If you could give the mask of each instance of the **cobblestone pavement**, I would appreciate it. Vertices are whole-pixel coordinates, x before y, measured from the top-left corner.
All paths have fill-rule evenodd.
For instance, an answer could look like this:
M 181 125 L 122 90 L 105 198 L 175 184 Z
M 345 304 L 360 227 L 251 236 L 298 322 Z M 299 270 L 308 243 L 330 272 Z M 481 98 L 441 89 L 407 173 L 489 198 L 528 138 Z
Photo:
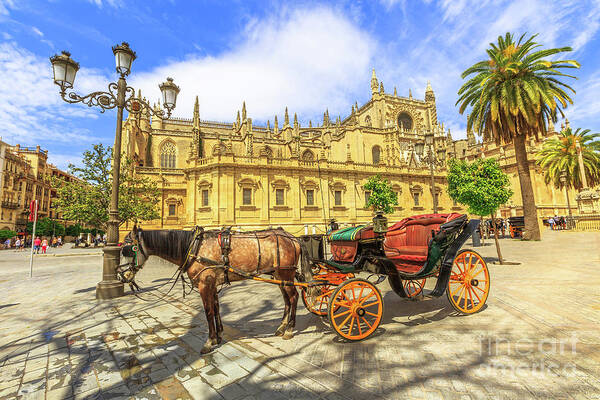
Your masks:
M 435 399 L 600 398 L 600 233 L 545 232 L 544 241 L 531 243 L 507 239 L 501 241 L 506 258 L 523 264 L 506 266 L 490 265 L 492 284 L 486 309 L 472 316 L 457 316 L 444 298 L 406 301 L 394 294 L 385 283 L 380 285 L 385 301 L 384 319 L 378 331 L 367 341 L 344 343 L 329 329 L 327 321 L 309 314 L 300 303 L 296 337 L 287 341 L 273 335 L 283 311 L 283 302 L 277 286 L 253 282 L 237 283 L 221 292 L 221 306 L 227 341 L 209 355 L 198 354 L 208 334 L 200 297 L 195 293 L 182 298 L 180 284 L 163 300 L 154 291 L 141 294 L 148 302 L 129 295 L 111 302 L 95 302 L 94 291 L 101 274 L 101 256 L 79 253 L 71 257 L 36 257 L 33 280 L 28 278 L 29 265 L 26 253 L 0 251 L 0 399 L 134 398 L 139 399 L 361 399 L 400 398 Z M 158 288 L 175 272 L 174 265 L 151 259 L 139 276 L 144 287 Z M 495 247 L 487 246 L 477 248 L 490 262 L 494 259 Z M 158 289 L 165 294 L 169 286 Z

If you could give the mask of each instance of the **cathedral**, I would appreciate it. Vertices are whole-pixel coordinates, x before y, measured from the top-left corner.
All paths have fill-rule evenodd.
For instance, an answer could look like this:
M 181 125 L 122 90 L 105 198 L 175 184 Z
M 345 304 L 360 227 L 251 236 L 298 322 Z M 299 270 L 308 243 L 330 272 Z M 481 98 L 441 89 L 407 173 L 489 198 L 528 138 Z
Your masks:
M 470 131 L 466 140 L 453 140 L 449 129 L 438 121 L 435 94 L 429 82 L 422 98 L 399 96 L 395 87 L 392 93 L 387 92 L 373 70 L 370 84 L 372 97 L 363 105 L 354 104 L 348 116 L 330 118 L 328 111 L 324 111 L 322 123 L 301 127 L 295 114 L 290 118 L 287 107 L 281 124 L 276 116 L 264 126 L 253 125 L 244 104 L 232 123 L 202 121 L 197 97 L 191 119 L 150 117 L 148 110 L 126 120 L 123 129 L 123 150 L 137 164 L 136 173 L 154 180 L 161 191 L 160 218 L 143 224 L 148 229 L 182 229 L 199 225 L 209 229 L 231 225 L 238 231 L 280 226 L 293 234 L 322 233 L 330 219 L 335 219 L 342 226 L 369 223 L 374 213 L 365 206 L 369 193 L 362 188 L 369 177 L 379 173 L 390 181 L 399 201 L 395 212 L 387 218 L 393 222 L 409 215 L 431 213 L 433 209 L 433 196 L 437 196 L 438 212 L 466 212 L 462 205 L 454 203 L 447 194 L 445 160 L 453 157 L 471 160 L 478 157 L 495 157 L 509 176 L 514 193 L 513 197 L 498 213 L 503 217 L 522 215 L 521 199 L 514 152 L 511 145 L 499 146 L 492 142 L 478 142 Z M 539 215 L 567 215 L 565 193 L 545 184 L 542 173 L 534 162 L 539 143 L 532 140 L 528 145 L 531 173 Z M 434 139 L 429 146 L 423 146 L 426 134 Z M 557 134 L 550 125 L 548 135 Z M 431 177 L 432 164 L 434 184 Z

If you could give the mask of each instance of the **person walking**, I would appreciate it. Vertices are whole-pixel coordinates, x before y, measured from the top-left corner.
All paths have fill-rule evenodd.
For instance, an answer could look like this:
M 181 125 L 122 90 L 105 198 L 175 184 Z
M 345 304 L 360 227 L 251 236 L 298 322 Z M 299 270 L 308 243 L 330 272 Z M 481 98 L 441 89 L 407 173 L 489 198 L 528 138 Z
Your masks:
M 62 236 L 59 236 L 57 240 L 58 247 L 62 247 Z
M 33 242 L 34 248 L 34 252 L 35 254 L 39 254 L 41 243 L 41 241 L 39 237 L 36 237 Z
M 44 238 L 41 243 L 42 254 L 46 254 L 47 249 L 48 245 L 48 240 L 45 238 Z
M 17 252 L 19 251 L 21 246 L 21 242 L 20 238 L 17 238 L 15 242 L 15 251 Z

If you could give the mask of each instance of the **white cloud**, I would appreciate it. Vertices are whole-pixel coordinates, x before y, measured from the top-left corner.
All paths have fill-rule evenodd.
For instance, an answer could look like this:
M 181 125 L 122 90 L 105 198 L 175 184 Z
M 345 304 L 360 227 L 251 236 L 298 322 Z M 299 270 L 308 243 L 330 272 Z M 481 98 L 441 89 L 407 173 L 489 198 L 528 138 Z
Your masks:
M 132 86 L 142 89 L 143 94 L 153 102 L 159 98 L 158 84 L 170 75 L 181 88 L 176 115 L 190 118 L 196 94 L 200 97 L 201 118 L 232 121 L 245 99 L 250 117 L 260 120 L 271 119 L 277 113 L 281 124 L 285 105 L 289 107 L 291 119 L 296 111 L 300 119 L 320 116 L 327 106 L 331 112 L 348 112 L 358 93 L 368 92 L 370 67 L 376 44 L 369 34 L 356 27 L 350 18 L 329 8 L 320 7 L 311 9 L 284 10 L 263 20 L 253 20 L 240 35 L 239 44 L 218 56 L 201 56 L 192 54 L 185 60 L 169 61 L 147 73 L 133 73 Z
M 93 4 L 94 4 L 100 8 L 102 8 L 105 4 L 111 7 L 113 7 L 118 8 L 122 6 L 122 1 L 120 0 L 89 0 L 87 1 Z
M 14 0 L 0 0 L 0 16 L 5 15 L 9 15 L 9 10 L 10 8 L 14 8 L 15 3 Z
M 44 33 L 40 31 L 37 27 L 33 26 L 31 28 L 33 32 L 37 35 L 41 37 L 44 37 Z
M 61 101 L 57 85 L 53 84 L 51 66 L 47 58 L 41 58 L 11 42 L 2 42 L 0 46 L 0 74 L 9 84 L 0 86 L 0 124 L 3 130 L 3 137 L 13 143 L 20 143 L 26 145 L 34 145 L 48 143 L 56 143 L 75 144 L 86 143 L 99 139 L 87 130 L 73 128 L 71 118 L 98 118 L 98 113 L 83 105 L 70 105 Z M 106 87 L 107 79 L 97 71 L 83 68 L 78 73 L 75 85 L 78 91 L 86 93 Z

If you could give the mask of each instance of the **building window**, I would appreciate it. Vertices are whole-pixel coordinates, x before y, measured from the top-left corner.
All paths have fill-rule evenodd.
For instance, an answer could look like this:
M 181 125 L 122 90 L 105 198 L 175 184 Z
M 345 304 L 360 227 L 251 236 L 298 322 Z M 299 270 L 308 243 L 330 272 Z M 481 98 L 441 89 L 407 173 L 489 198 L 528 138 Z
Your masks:
M 307 189 L 306 192 L 306 202 L 308 206 L 313 206 L 314 204 L 314 189 Z
M 367 207 L 371 193 L 370 191 L 366 191 L 365 194 L 365 207 Z
M 381 148 L 378 146 L 373 146 L 372 151 L 372 160 L 373 164 L 378 164 L 380 163 L 381 153 Z
M 173 142 L 167 141 L 162 146 L 160 152 L 160 164 L 161 168 L 176 168 L 176 150 L 175 146 Z
M 171 216 L 175 216 L 176 214 L 176 205 L 174 204 L 169 204 L 168 207 L 168 215 Z
M 209 203 L 209 193 L 208 189 L 203 189 L 202 192 L 202 206 L 204 207 L 208 207 Z
M 371 127 L 372 125 L 371 117 L 370 116 L 366 116 L 365 120 L 365 124 L 367 127 Z
M 242 191 L 243 197 L 243 205 L 251 205 L 252 203 L 252 189 L 250 188 L 243 188 L 243 193 Z
M 303 152 L 301 159 L 305 162 L 313 162 L 315 157 L 314 156 L 313 152 L 309 150 L 307 150 Z
M 342 204 L 342 192 L 341 190 L 338 190 L 334 191 L 334 202 L 335 206 L 341 206 Z
M 419 198 L 420 194 L 415 192 L 414 194 L 413 192 L 413 198 L 415 208 L 417 206 L 419 206 Z
M 279 188 L 275 190 L 276 199 L 276 205 L 280 206 L 283 205 L 284 205 L 284 189 L 281 189 Z
M 411 130 L 413 126 L 413 122 L 412 119 L 408 113 L 404 112 L 403 112 L 399 114 L 398 119 L 398 127 L 402 130 Z

